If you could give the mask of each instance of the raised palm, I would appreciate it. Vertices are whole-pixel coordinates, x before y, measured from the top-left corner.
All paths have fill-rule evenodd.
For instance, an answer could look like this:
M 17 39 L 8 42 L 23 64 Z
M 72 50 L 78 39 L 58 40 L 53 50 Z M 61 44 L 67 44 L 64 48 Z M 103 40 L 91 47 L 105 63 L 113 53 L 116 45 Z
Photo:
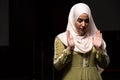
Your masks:
M 71 35 L 69 30 L 66 31 L 67 39 L 68 47 L 70 47 L 73 51 L 74 48 L 74 44 L 75 46 L 74 41 L 72 35 Z
M 96 37 L 95 35 L 92 39 L 93 44 L 96 48 L 100 48 L 102 44 L 102 34 L 98 29 L 96 32 Z

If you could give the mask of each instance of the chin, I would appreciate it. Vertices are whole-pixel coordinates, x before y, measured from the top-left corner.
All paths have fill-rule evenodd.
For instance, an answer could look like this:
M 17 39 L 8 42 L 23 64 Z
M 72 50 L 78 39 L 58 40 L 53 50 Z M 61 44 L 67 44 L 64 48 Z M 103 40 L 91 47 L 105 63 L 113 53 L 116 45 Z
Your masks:
M 84 33 L 80 33 L 79 31 L 79 35 L 82 36 L 84 35 Z
M 87 33 L 85 32 L 79 32 L 80 37 L 81 36 L 83 36 Z

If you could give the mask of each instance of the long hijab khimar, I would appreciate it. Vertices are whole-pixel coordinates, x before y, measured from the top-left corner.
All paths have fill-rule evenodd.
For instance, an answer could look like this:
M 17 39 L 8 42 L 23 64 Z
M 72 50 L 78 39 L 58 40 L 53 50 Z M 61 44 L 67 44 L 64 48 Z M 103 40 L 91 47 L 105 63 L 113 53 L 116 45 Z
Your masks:
M 89 52 L 92 48 L 93 47 L 92 38 L 93 37 L 95 36 L 95 32 L 97 29 L 97 28 L 93 20 L 90 8 L 84 3 L 79 3 L 75 4 L 71 9 L 68 17 L 68 22 L 66 30 L 69 30 L 71 35 L 72 35 L 72 36 L 74 40 L 75 46 L 74 51 L 85 54 L 85 53 Z M 89 26 L 88 24 L 89 29 L 87 33 L 88 34 L 83 35 L 85 36 L 80 36 L 77 32 L 76 34 L 75 22 L 82 13 L 84 13 L 88 14 L 89 20 Z M 64 32 L 60 34 L 57 36 L 66 46 L 68 46 L 66 32 Z M 103 39 L 103 41 L 102 48 L 104 49 L 106 48 L 106 44 L 105 43 Z

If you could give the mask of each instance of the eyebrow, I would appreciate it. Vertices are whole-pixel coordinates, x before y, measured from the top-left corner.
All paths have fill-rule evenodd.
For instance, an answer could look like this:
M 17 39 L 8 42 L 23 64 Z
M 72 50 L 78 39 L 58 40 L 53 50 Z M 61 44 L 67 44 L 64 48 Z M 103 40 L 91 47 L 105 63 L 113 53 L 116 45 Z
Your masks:
M 90 18 L 83 19 L 79 18 L 77 19 L 84 20 L 88 20 Z

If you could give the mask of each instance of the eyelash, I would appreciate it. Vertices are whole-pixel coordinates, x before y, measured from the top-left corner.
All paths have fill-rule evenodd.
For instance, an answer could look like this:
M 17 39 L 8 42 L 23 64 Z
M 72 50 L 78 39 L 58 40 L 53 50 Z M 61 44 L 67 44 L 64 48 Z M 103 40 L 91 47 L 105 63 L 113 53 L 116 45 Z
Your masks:
M 86 21 L 84 22 L 89 23 L 89 19 L 84 20 L 80 19 L 76 20 L 80 23 L 83 21 Z

